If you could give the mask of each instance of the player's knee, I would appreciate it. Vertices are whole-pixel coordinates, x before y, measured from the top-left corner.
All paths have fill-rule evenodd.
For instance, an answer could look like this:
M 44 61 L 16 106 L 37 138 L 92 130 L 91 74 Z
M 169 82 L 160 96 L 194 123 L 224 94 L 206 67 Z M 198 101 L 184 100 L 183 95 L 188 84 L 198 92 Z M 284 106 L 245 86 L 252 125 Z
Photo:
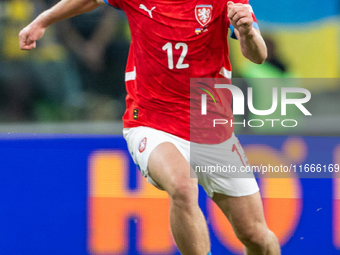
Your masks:
M 237 235 L 238 239 L 247 247 L 253 247 L 260 248 L 264 250 L 266 249 L 269 231 L 265 224 L 262 224 L 258 223 L 260 224 L 255 224 L 253 227 L 245 228 L 238 232 Z
M 170 195 L 172 202 L 180 206 L 185 206 L 187 207 L 193 205 L 197 205 L 198 201 L 198 186 L 197 182 L 196 182 L 191 179 L 189 181 L 187 180 L 182 180 L 178 182 L 174 185 L 172 194 L 170 194 Z

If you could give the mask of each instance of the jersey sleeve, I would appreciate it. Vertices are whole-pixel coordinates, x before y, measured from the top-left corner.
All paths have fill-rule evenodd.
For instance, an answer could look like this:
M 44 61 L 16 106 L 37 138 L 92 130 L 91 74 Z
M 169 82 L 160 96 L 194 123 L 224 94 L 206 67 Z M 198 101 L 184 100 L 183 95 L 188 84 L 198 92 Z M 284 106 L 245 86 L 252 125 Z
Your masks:
M 123 0 L 104 0 L 105 3 L 110 6 L 117 9 L 124 9 L 122 8 Z
M 253 27 L 259 30 L 260 30 L 259 26 L 257 22 L 257 20 L 252 7 L 249 3 L 249 0 L 235 0 L 232 2 L 237 3 L 241 3 L 247 6 L 249 9 L 252 15 L 253 19 Z M 237 39 L 235 34 L 234 31 L 235 28 L 229 23 L 229 27 L 231 31 L 230 35 L 232 39 Z

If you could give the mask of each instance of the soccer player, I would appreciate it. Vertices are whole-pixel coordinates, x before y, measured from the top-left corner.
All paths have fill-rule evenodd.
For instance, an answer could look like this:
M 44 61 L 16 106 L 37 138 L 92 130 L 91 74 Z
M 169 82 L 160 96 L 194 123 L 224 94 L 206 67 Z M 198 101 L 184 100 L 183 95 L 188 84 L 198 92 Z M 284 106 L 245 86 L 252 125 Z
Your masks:
M 198 183 L 202 185 L 206 192 L 221 209 L 232 225 L 237 236 L 245 246 L 245 254 L 252 255 L 259 254 L 276 255 L 281 253 L 277 238 L 266 226 L 258 186 L 254 178 L 191 178 L 190 173 L 193 169 L 189 162 L 201 163 L 199 158 L 190 159 L 190 78 L 231 78 L 231 68 L 228 56 L 227 35 L 229 28 L 233 36 L 238 39 L 243 55 L 251 61 L 260 64 L 267 58 L 266 47 L 258 29 L 253 11 L 247 0 L 224 1 L 218 0 L 81 0 L 63 0 L 40 15 L 19 33 L 20 47 L 24 50 L 30 50 L 36 47 L 36 41 L 42 37 L 47 27 L 53 23 L 94 9 L 104 4 L 121 9 L 125 12 L 129 21 L 132 39 L 126 72 L 127 101 L 127 109 L 123 118 L 124 124 L 123 132 L 133 159 L 149 182 L 168 193 L 171 201 L 170 212 L 171 229 L 178 248 L 183 255 L 210 255 L 210 241 L 206 222 L 198 204 Z M 218 131 L 216 137 L 209 142 L 200 144 L 203 153 L 220 147 L 224 162 L 217 162 L 221 164 L 231 164 L 239 166 L 247 162 L 244 154 L 231 127 Z M 225 110 L 229 113 L 228 118 L 232 120 L 230 101 Z

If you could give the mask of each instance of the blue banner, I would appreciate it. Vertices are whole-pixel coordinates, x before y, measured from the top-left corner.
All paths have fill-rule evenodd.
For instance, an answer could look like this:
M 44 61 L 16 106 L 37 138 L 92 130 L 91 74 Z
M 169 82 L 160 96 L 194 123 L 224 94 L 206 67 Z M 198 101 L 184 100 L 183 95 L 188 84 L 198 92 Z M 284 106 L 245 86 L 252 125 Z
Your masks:
M 306 1 L 304 0 L 299 0 L 273 1 L 269 2 L 266 0 L 259 0 L 255 1 L 250 0 L 250 3 L 253 7 L 256 17 L 261 21 L 286 25 L 291 24 L 304 23 L 316 21 L 326 18 L 333 17 L 340 14 L 340 5 L 338 0 L 326 0 L 322 2 L 315 0 Z
M 169 255 L 179 254 L 175 247 L 170 233 L 168 217 L 169 201 L 167 195 L 146 183 L 129 156 L 124 139 L 120 136 L 102 136 L 52 135 L 25 136 L 3 135 L 0 138 L 0 254 L 13 255 L 86 255 L 146 254 Z M 340 254 L 340 180 L 335 178 L 319 179 L 300 179 L 293 173 L 287 178 L 282 179 L 259 178 L 266 218 L 269 226 L 277 235 L 282 246 L 282 254 L 301 255 Z M 302 166 L 303 171 L 311 171 L 312 163 L 330 171 L 329 165 L 333 166 L 333 177 L 339 177 L 335 167 L 340 161 L 340 137 L 239 136 L 251 164 L 263 164 L 275 166 L 280 164 Z M 242 247 L 233 234 L 229 224 L 219 210 L 204 193 L 201 188 L 199 201 L 202 209 L 208 220 L 213 254 L 242 254 Z

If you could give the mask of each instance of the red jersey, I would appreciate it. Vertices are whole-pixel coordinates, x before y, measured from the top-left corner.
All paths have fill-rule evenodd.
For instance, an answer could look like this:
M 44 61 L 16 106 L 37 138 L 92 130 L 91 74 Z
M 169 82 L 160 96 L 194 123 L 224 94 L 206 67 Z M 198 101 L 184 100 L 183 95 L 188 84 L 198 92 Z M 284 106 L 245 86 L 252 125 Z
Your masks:
M 230 25 L 227 15 L 227 1 L 214 0 L 106 0 L 109 5 L 121 9 L 126 13 L 129 23 L 132 38 L 126 71 L 126 86 L 128 94 L 126 98 L 127 107 L 123 120 L 125 128 L 145 126 L 164 131 L 190 141 L 190 78 L 231 78 L 231 67 L 228 55 L 228 49 L 227 36 Z M 225 125 L 219 131 L 217 136 L 208 143 L 221 143 L 230 137 L 233 131 L 232 127 Z M 224 95 L 229 102 L 224 107 L 225 119 L 232 119 L 231 100 L 231 94 L 227 89 Z M 247 4 L 249 0 L 237 0 L 233 2 Z

